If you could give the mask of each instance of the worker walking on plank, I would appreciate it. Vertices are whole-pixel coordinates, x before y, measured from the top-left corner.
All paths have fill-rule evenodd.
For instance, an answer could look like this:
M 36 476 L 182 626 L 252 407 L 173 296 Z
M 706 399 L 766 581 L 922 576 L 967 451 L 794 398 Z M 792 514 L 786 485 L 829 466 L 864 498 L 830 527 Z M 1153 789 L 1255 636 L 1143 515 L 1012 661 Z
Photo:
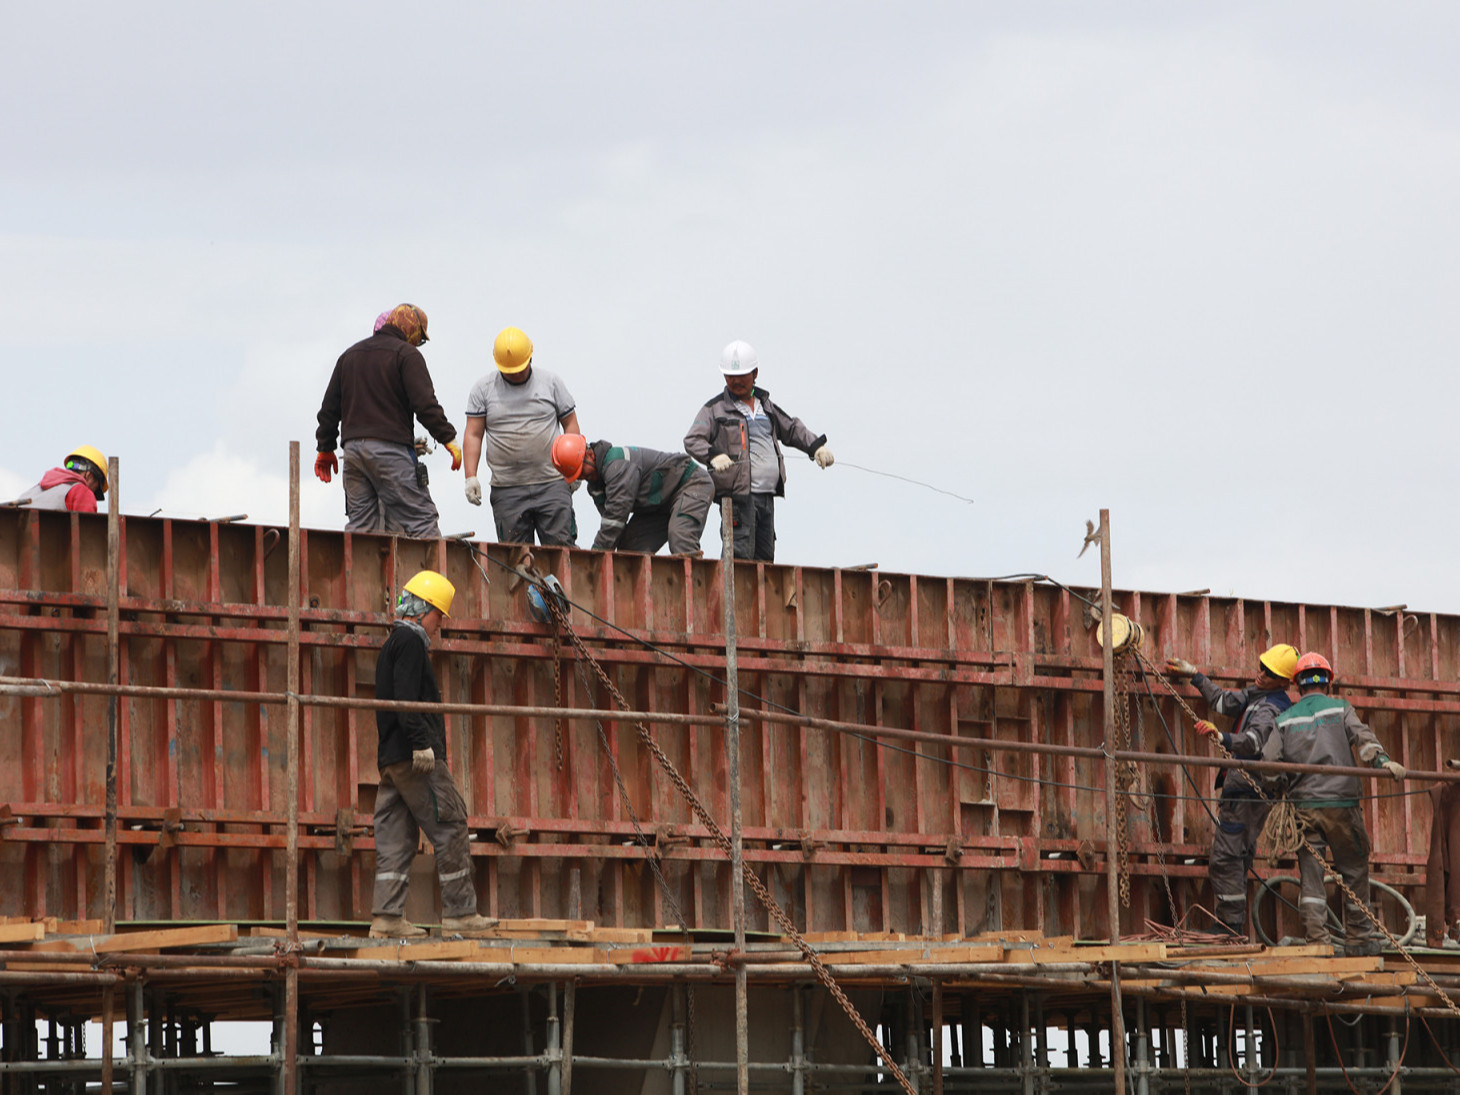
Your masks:
M 1344 953 L 1349 957 L 1379 954 L 1383 946 L 1368 915 L 1370 843 L 1360 805 L 1360 778 L 1351 774 L 1317 772 L 1266 776 L 1270 788 L 1286 787 L 1286 799 L 1293 805 L 1301 832 L 1320 851 L 1326 843 L 1339 876 L 1358 899 L 1344 897 Z M 1388 757 L 1374 733 L 1360 720 L 1347 700 L 1328 695 L 1334 676 L 1328 660 L 1316 653 L 1306 653 L 1297 663 L 1295 677 L 1301 699 L 1277 717 L 1276 729 L 1263 747 L 1262 760 L 1339 767 L 1355 767 L 1355 753 L 1360 764 L 1386 769 L 1397 782 L 1406 779 L 1406 767 Z M 1300 914 L 1307 943 L 1330 943 L 1323 862 L 1302 844 L 1297 851 L 1301 879 Z
M 412 304 L 400 304 L 371 336 L 353 345 L 338 359 L 318 414 L 316 476 L 327 484 L 339 467 L 334 451 L 337 434 L 343 442 L 346 531 L 381 531 L 421 538 L 439 537 L 439 514 L 426 485 L 425 468 L 418 462 L 413 423 L 417 417 L 433 437 L 451 452 L 453 472 L 462 466 L 462 450 L 455 441 L 456 433 L 437 399 L 426 362 L 418 347 L 427 340 L 427 314 Z
M 725 390 L 703 404 L 684 439 L 684 450 L 710 469 L 717 501 L 728 495 L 732 500 L 734 558 L 773 561 L 775 549 L 774 510 L 776 497 L 784 496 L 785 470 L 781 441 L 808 454 L 823 470 L 835 462 L 824 435 L 817 436 L 799 419 L 791 416 L 772 403 L 767 391 L 754 385 L 758 374 L 758 357 L 752 345 L 738 339 L 724 348 L 719 366 L 725 380 Z
M 38 483 L 21 494 L 17 501 L 29 500 L 30 508 L 37 509 L 93 513 L 97 512 L 97 502 L 103 499 L 108 488 L 107 459 L 98 449 L 84 444 L 70 451 L 63 461 L 62 466 L 46 472 Z
M 406 938 L 427 934 L 404 918 L 410 870 L 422 831 L 433 846 L 441 891 L 443 933 L 469 934 L 483 932 L 497 922 L 479 914 L 469 850 L 465 802 L 447 766 L 444 716 L 437 712 L 380 710 L 375 714 L 378 733 L 377 761 L 380 777 L 374 812 L 376 862 L 370 933 L 371 937 Z M 430 643 L 449 614 L 455 587 L 440 573 L 423 569 L 405 584 L 396 602 L 396 620 L 380 652 L 376 670 L 376 699 L 440 703 L 441 696 L 429 656 Z
M 491 473 L 490 502 L 499 542 L 532 544 L 535 536 L 544 545 L 574 545 L 576 538 L 571 489 L 550 462 L 552 445 L 560 430 L 566 434 L 579 434 L 574 398 L 556 374 L 533 365 L 534 346 L 526 334 L 516 327 L 507 327 L 496 337 L 493 354 L 496 370 L 481 378 L 469 393 L 464 447 L 467 501 L 479 506 L 483 497 L 477 471 L 483 450 Z
M 1288 709 L 1292 702 L 1286 691 L 1298 660 L 1298 651 L 1289 644 L 1277 644 L 1262 653 L 1252 686 L 1238 690 L 1221 689 L 1189 663 L 1180 657 L 1169 658 L 1166 669 L 1173 678 L 1190 678 L 1212 712 L 1234 719 L 1231 733 L 1222 733 L 1213 723 L 1203 720 L 1195 724 L 1198 732 L 1219 743 L 1236 758 L 1256 758 L 1268 741 L 1280 713 Z M 1248 777 L 1222 770 L 1215 781 L 1220 793 L 1216 830 L 1209 855 L 1209 875 L 1218 923 L 1235 937 L 1247 938 L 1247 877 L 1255 856 L 1258 839 L 1271 804 Z
M 552 463 L 567 483 L 587 482 L 589 495 L 603 518 L 592 549 L 655 553 L 667 543 L 671 554 L 697 554 L 713 492 L 709 474 L 685 453 L 665 453 L 637 446 L 616 446 L 604 440 L 588 444 L 580 434 L 563 434 L 556 439 L 552 448 Z

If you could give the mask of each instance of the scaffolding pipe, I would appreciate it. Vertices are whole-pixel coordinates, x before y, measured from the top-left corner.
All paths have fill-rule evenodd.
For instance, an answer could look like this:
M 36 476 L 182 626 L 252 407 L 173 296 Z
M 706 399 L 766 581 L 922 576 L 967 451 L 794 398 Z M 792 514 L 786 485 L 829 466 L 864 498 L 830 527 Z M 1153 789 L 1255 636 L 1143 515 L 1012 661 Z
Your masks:
M 105 838 L 103 922 L 107 933 L 115 931 L 117 896 L 117 823 L 118 801 L 117 770 L 120 696 L 113 692 L 108 703 L 107 728 L 107 756 L 105 772 Z M 120 685 L 120 558 L 119 465 L 117 456 L 109 459 L 109 489 L 107 549 L 107 633 L 108 687 L 115 689 Z
M 735 573 L 733 500 L 728 495 L 721 500 L 723 601 L 726 683 L 726 709 L 725 716 L 730 812 L 732 919 L 735 951 L 745 952 L 745 916 L 741 795 L 738 666 L 736 641 Z M 742 963 L 735 970 L 735 1023 L 738 1095 L 748 1095 L 748 991 L 745 967 Z
M 300 444 L 292 440 L 289 444 L 290 482 L 288 560 L 287 684 L 288 698 L 286 729 L 287 742 L 286 781 L 287 790 L 286 913 L 287 946 L 292 955 L 298 951 L 299 828 L 300 650 L 301 539 L 300 534 Z M 298 967 L 290 961 L 285 976 L 281 1082 L 285 1095 L 298 1095 L 297 1075 L 299 1010 Z

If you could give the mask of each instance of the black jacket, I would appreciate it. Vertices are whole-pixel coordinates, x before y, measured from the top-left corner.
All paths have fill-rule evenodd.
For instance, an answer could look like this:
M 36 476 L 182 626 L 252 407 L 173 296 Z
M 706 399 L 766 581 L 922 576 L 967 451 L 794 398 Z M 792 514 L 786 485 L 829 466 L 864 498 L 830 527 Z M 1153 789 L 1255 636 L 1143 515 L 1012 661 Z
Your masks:
M 410 626 L 397 622 L 381 649 L 376 668 L 376 698 L 382 700 L 418 701 L 440 703 L 441 696 L 425 641 Z M 382 770 L 389 764 L 411 760 L 412 750 L 431 748 L 438 762 L 446 762 L 446 743 L 444 717 L 441 713 L 376 710 L 376 720 L 378 733 L 377 766 Z
M 342 442 L 366 438 L 412 446 L 415 437 L 414 418 L 418 418 L 434 438 L 442 444 L 455 439 L 456 432 L 439 403 L 423 354 L 409 343 L 397 327 L 389 325 L 346 350 L 337 361 L 317 416 L 317 452 L 333 452 L 337 434 Z

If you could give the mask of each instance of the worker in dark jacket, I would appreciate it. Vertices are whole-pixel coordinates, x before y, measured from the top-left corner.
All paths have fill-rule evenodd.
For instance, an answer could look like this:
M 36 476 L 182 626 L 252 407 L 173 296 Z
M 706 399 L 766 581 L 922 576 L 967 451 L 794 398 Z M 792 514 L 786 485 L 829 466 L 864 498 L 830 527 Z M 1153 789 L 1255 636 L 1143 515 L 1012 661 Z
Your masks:
M 1360 805 L 1361 785 L 1359 777 L 1333 771 L 1268 776 L 1268 785 L 1274 792 L 1284 787 L 1305 838 L 1321 851 L 1325 843 L 1333 856 L 1335 870 L 1359 901 L 1344 895 L 1344 953 L 1349 957 L 1380 954 L 1382 945 L 1366 910 L 1369 904 L 1369 856 L 1371 847 Z M 1298 661 L 1295 676 L 1301 699 L 1278 717 L 1275 729 L 1262 750 L 1262 760 L 1336 767 L 1353 767 L 1356 763 L 1386 769 L 1395 780 L 1404 781 L 1408 772 L 1402 764 L 1389 758 L 1373 732 L 1359 719 L 1348 701 L 1328 695 L 1333 678 L 1331 666 L 1320 654 L 1307 653 Z M 1300 916 L 1308 943 L 1329 944 L 1327 899 L 1324 884 L 1324 864 L 1304 845 L 1297 849 L 1300 873 Z
M 734 557 L 740 559 L 773 561 L 775 548 L 774 512 L 776 496 L 784 496 L 785 468 L 781 442 L 807 453 L 823 469 L 835 462 L 824 435 L 816 435 L 799 419 L 788 415 L 772 402 L 767 391 L 754 385 L 758 374 L 758 356 L 751 345 L 738 339 L 723 349 L 720 368 L 725 380 L 725 389 L 701 407 L 684 440 L 685 451 L 710 469 L 717 501 L 728 495 L 732 498 Z
M 377 710 L 379 783 L 374 814 L 376 860 L 370 936 L 403 939 L 426 934 L 404 917 L 410 870 L 422 831 L 431 841 L 441 889 L 443 933 L 475 934 L 492 927 L 497 921 L 477 914 L 477 898 L 470 859 L 465 802 L 448 768 L 444 717 L 436 712 Z M 406 582 L 395 606 L 397 619 L 380 652 L 376 670 L 376 699 L 437 703 L 442 699 L 429 656 L 430 644 L 452 604 L 455 587 L 441 574 L 424 569 Z
M 1298 658 L 1298 650 L 1287 644 L 1278 644 L 1260 654 L 1258 670 L 1251 687 L 1234 691 L 1219 688 L 1189 662 L 1176 656 L 1167 660 L 1168 673 L 1175 678 L 1190 678 L 1212 712 L 1234 719 L 1231 733 L 1223 733 L 1210 721 L 1200 720 L 1195 728 L 1237 758 L 1254 758 L 1260 755 L 1274 729 L 1278 715 L 1292 704 L 1287 692 Z M 1216 779 L 1220 794 L 1217 825 L 1209 857 L 1209 876 L 1219 925 L 1236 937 L 1247 938 L 1247 878 L 1255 856 L 1258 839 L 1272 804 L 1247 773 L 1222 770 Z
M 455 441 L 456 433 L 438 401 L 426 363 L 418 347 L 427 340 L 427 315 L 413 304 L 398 305 L 370 337 L 350 347 L 337 361 L 318 414 L 316 476 L 327 484 L 339 467 L 334 452 L 337 434 L 343 442 L 345 461 L 343 474 L 348 531 L 384 531 L 419 538 L 439 537 L 438 512 L 427 487 L 424 467 L 419 464 L 415 444 L 414 419 L 418 418 L 432 436 L 451 452 L 453 472 L 461 467 L 462 451 Z
M 570 485 L 580 479 L 588 484 L 588 492 L 601 516 L 601 525 L 592 547 L 596 550 L 619 550 L 655 553 L 667 543 L 671 554 L 697 554 L 713 490 L 709 474 L 684 453 L 671 454 L 636 446 L 616 446 L 604 440 L 588 444 L 581 434 L 564 434 L 555 439 L 550 453 L 553 465 Z

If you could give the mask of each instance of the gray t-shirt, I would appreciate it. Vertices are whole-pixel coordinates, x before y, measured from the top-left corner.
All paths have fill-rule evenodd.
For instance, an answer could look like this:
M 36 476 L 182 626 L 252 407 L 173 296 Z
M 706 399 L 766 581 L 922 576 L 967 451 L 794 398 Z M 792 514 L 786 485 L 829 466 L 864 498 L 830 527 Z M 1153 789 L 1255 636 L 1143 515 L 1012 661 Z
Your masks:
M 542 484 L 563 478 L 551 464 L 550 454 L 553 441 L 560 432 L 559 420 L 575 410 L 575 402 L 561 379 L 552 373 L 533 366 L 528 381 L 519 385 L 512 384 L 496 370 L 481 378 L 471 390 L 466 411 L 468 418 L 485 418 L 484 454 L 494 486 L 522 486 Z

